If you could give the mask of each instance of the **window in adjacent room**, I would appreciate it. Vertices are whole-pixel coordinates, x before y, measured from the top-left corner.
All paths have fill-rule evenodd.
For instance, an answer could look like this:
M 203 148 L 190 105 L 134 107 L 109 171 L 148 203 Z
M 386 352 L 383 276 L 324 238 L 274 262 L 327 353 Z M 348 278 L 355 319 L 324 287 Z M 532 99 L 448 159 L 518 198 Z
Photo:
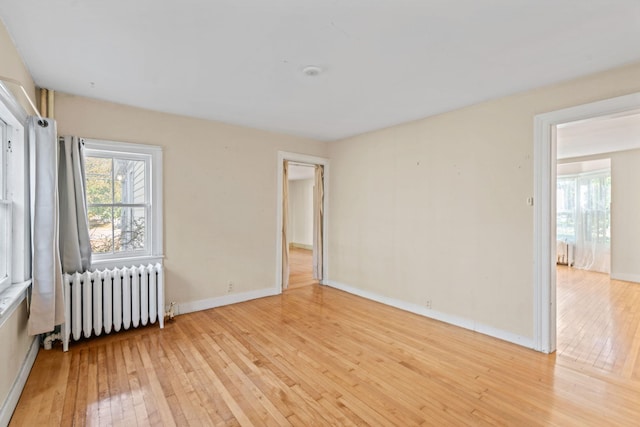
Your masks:
M 143 145 L 91 140 L 85 139 L 85 169 L 87 204 L 90 237 L 93 255 L 94 265 L 118 259 L 158 256 L 162 253 L 161 218 L 161 152 L 159 147 Z
M 572 263 L 575 268 L 610 273 L 611 215 L 611 168 L 582 172 L 557 176 L 557 236 L 558 240 L 572 246 L 574 253 Z

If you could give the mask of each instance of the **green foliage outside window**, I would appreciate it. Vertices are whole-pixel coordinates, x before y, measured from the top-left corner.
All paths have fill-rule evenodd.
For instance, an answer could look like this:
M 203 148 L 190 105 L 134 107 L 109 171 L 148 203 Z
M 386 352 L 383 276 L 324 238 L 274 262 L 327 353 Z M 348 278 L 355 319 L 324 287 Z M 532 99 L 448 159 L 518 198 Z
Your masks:
M 98 157 L 86 156 L 85 163 L 86 187 L 91 246 L 95 254 L 133 251 L 144 248 L 145 238 L 145 208 L 140 205 L 145 203 L 144 192 L 145 182 L 144 161 L 122 159 L 107 157 Z

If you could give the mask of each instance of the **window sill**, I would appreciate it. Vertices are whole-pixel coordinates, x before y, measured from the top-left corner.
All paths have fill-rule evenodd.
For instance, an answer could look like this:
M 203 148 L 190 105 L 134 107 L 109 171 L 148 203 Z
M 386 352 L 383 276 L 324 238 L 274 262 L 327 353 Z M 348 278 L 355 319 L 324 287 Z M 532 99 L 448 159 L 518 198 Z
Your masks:
M 31 284 L 31 278 L 27 281 L 20 283 L 13 284 L 0 293 L 0 327 L 10 316 L 18 305 L 26 298 L 27 290 Z
M 150 255 L 146 256 L 114 258 L 97 260 L 92 260 L 91 270 L 105 269 L 129 267 L 143 264 L 144 265 L 150 264 L 163 263 L 164 255 Z

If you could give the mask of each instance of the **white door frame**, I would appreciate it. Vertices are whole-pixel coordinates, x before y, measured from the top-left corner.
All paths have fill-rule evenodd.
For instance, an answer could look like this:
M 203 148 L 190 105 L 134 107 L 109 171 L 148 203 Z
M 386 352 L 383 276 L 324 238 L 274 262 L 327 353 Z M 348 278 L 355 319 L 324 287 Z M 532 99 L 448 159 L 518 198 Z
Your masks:
M 534 119 L 534 273 L 534 349 L 546 353 L 553 353 L 556 349 L 556 272 L 554 259 L 556 244 L 556 165 L 557 161 L 556 126 L 560 124 L 623 112 L 640 108 L 640 92 L 632 94 L 536 115 Z
M 282 292 L 282 244 L 283 198 L 283 165 L 285 160 L 295 162 L 324 165 L 324 194 L 323 203 L 324 207 L 323 224 L 323 278 L 320 282 L 322 285 L 328 283 L 328 228 L 329 206 L 329 159 L 325 158 L 308 155 L 289 152 L 279 151 L 277 163 L 277 218 L 276 231 L 277 235 L 276 244 L 276 288 L 279 294 Z

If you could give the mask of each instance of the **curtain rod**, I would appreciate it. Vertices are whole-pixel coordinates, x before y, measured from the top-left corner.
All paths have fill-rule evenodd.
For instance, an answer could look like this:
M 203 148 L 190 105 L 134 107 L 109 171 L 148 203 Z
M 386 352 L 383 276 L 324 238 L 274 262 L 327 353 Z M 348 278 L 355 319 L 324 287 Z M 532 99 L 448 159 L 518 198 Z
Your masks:
M 21 83 L 20 81 L 8 77 L 2 76 L 0 74 L 0 80 L 5 82 L 7 83 L 11 83 L 17 85 L 22 91 L 36 115 L 37 115 L 39 119 L 39 123 L 46 123 L 25 89 Z

